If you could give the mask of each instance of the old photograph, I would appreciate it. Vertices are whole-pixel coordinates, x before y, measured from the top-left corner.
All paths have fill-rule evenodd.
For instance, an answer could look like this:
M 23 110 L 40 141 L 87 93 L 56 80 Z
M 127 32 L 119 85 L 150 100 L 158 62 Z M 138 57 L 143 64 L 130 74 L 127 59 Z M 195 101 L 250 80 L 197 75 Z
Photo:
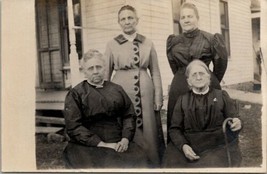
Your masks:
M 266 173 L 266 126 L 267 66 L 266 58 L 267 50 L 267 0 L 75 0 L 1 0 L 1 63 L 2 75 L 1 159 L 3 172 L 57 171 L 61 172 L 94 171 L 171 172 L 183 173 L 188 172 L 218 172 L 222 173 L 239 172 Z

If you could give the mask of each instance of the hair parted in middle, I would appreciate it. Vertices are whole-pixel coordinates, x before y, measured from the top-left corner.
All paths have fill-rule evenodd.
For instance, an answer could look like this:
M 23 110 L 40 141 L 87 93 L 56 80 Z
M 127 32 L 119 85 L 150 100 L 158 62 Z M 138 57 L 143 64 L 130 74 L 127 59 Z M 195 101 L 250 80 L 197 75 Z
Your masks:
M 188 64 L 188 66 L 186 68 L 185 74 L 188 79 L 191 69 L 192 71 L 193 66 L 197 65 L 203 67 L 210 76 L 211 74 L 211 73 L 209 69 L 206 64 L 202 61 L 197 59 L 194 60 Z
M 84 63 L 85 63 L 89 60 L 93 58 L 96 58 L 102 61 L 103 61 L 104 65 L 105 64 L 105 60 L 103 54 L 98 51 L 99 50 L 94 49 L 90 49 L 85 53 L 84 54 L 81 60 L 82 67 Z
M 197 19 L 199 19 L 199 13 L 197 8 L 193 3 L 185 2 L 185 4 L 184 2 L 180 8 L 180 13 L 181 11 L 181 10 L 185 8 L 192 9 L 193 9 L 196 15 Z
M 123 5 L 125 6 L 122 6 L 118 12 L 118 15 L 120 15 L 120 13 L 124 10 L 129 10 L 135 13 L 136 15 L 137 13 L 136 9 L 132 6 L 128 5 Z

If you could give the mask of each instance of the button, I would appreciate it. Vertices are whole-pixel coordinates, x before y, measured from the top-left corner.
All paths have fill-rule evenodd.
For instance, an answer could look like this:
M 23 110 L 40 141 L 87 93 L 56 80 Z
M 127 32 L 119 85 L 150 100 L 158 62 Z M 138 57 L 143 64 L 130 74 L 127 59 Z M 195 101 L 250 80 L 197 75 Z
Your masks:
M 135 51 L 139 50 L 135 47 L 134 50 Z
M 143 122 L 142 119 L 143 118 L 138 117 L 136 120 L 136 126 L 138 127 L 142 127 Z
M 138 58 L 136 57 L 134 57 L 134 61 L 138 61 Z
M 138 87 L 135 87 L 134 90 L 137 91 L 138 91 Z
M 136 75 L 135 74 L 134 79 L 138 79 L 138 76 Z
M 136 97 L 135 100 L 136 103 L 139 103 L 140 99 L 139 97 Z

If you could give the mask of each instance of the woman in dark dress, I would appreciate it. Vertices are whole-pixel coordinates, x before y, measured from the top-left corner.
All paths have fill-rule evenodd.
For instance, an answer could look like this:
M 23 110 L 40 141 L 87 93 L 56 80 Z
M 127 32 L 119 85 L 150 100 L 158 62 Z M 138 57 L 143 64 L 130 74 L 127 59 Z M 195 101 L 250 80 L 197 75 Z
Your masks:
M 228 149 L 232 158 L 230 158 L 232 167 L 236 167 L 240 165 L 241 159 L 241 154 L 238 145 L 238 134 L 241 127 L 241 123 L 240 119 L 236 117 L 238 114 L 234 104 L 227 93 L 224 91 L 209 87 L 210 81 L 210 72 L 207 66 L 200 60 L 194 60 L 187 66 L 186 73 L 188 84 L 192 90 L 179 97 L 175 106 L 169 131 L 170 138 L 170 142 L 165 152 L 164 161 L 163 166 L 169 168 L 175 167 L 176 168 L 182 167 L 186 168 L 205 167 L 228 167 L 229 163 L 226 149 Z M 226 118 L 232 118 L 232 121 L 227 122 L 227 129 L 226 134 L 228 138 L 226 143 L 222 127 L 223 123 Z
M 132 141 L 135 131 L 135 123 L 136 115 L 131 100 L 120 86 L 111 82 L 103 81 L 105 71 L 104 64 L 104 60 L 101 54 L 96 50 L 90 50 L 83 56 L 82 65 L 86 80 L 80 83 L 72 89 L 69 92 L 66 97 L 64 113 L 67 133 L 70 138 L 70 140 L 64 151 L 64 158 L 67 165 L 71 168 L 123 168 L 146 167 L 147 161 L 146 155 L 140 147 L 134 143 Z
M 225 73 L 227 66 L 227 62 L 228 56 L 226 48 L 223 39 L 221 35 L 216 33 L 214 35 L 198 29 L 198 22 L 199 18 L 198 11 L 195 5 L 188 3 L 184 3 L 181 8 L 180 15 L 180 24 L 183 30 L 183 33 L 177 36 L 173 35 L 170 35 L 167 40 L 167 55 L 170 66 L 174 75 L 170 88 L 169 95 L 168 105 L 167 120 L 167 129 L 169 128 L 174 106 L 178 97 L 188 91 L 189 89 L 186 82 L 186 78 L 184 74 L 186 66 L 194 59 L 198 59 L 204 62 L 208 67 L 211 62 L 213 63 L 213 72 L 211 76 L 211 86 L 221 90 L 220 83 Z M 167 140 L 169 141 L 169 134 Z

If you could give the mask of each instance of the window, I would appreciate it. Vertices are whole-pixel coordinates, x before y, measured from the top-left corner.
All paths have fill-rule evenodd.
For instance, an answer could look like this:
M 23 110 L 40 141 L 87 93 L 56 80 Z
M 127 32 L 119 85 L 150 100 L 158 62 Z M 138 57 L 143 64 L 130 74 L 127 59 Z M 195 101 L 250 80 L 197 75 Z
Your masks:
M 182 4 L 185 1 L 183 0 L 172 0 L 172 6 L 173 22 L 173 27 L 174 31 L 173 29 L 175 35 L 181 34 L 182 32 L 182 30 L 179 23 L 180 13 L 180 8 Z
M 81 5 L 80 0 L 73 0 L 73 5 L 74 21 L 74 25 L 77 27 L 82 27 L 81 18 Z M 75 30 L 76 44 L 76 49 L 79 59 L 83 58 L 82 57 L 83 52 L 82 49 L 82 40 L 81 29 L 77 29 Z
M 221 31 L 224 38 L 226 47 L 228 54 L 229 56 L 230 54 L 230 44 L 229 27 L 229 23 L 228 6 L 228 2 L 223 0 L 220 0 L 220 11 L 221 27 Z
M 68 55 L 65 55 L 64 50 L 66 50 L 63 43 L 65 43 L 66 39 L 63 35 L 62 28 L 64 27 L 63 22 L 64 21 L 63 17 L 65 13 L 65 5 L 66 5 L 64 0 L 36 0 L 36 22 L 38 53 L 38 59 L 40 86 L 42 88 L 56 88 L 60 89 L 64 87 L 64 81 L 62 69 L 63 65 L 67 63 L 68 59 Z

